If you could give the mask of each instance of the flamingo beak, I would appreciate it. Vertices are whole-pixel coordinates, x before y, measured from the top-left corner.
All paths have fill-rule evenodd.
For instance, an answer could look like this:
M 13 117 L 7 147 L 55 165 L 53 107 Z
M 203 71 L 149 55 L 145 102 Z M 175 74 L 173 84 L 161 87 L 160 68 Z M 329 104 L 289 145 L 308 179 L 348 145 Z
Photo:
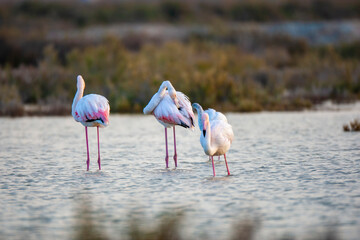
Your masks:
M 207 128 L 206 125 L 206 121 L 204 121 L 203 124 L 203 129 L 202 133 L 203 131 L 203 135 L 205 138 Z

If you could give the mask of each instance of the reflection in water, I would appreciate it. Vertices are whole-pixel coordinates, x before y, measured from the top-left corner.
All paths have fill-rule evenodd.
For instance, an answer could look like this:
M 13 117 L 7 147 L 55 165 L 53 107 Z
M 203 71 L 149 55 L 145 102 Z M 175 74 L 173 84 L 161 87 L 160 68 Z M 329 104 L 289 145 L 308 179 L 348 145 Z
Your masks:
M 118 229 L 121 229 L 117 237 L 110 238 L 107 236 L 105 228 L 101 224 L 101 218 L 97 213 L 93 211 L 91 195 L 86 195 L 78 198 L 75 203 L 77 204 L 74 230 L 76 231 L 72 239 L 79 240 L 100 240 L 117 239 L 140 240 L 158 240 L 207 239 L 213 234 L 211 228 L 205 228 L 200 237 L 188 236 L 185 237 L 183 233 L 187 231 L 184 228 L 183 222 L 186 217 L 183 211 L 177 211 L 163 212 L 157 219 L 146 219 L 144 212 L 134 212 L 130 213 L 124 223 L 124 226 L 119 226 Z M 257 219 L 247 219 L 235 221 L 230 231 L 228 240 L 251 240 L 256 239 L 257 232 L 261 227 L 260 221 Z M 335 240 L 339 239 L 337 235 L 336 226 L 333 226 L 323 233 L 313 233 L 306 239 L 313 240 Z M 298 239 L 290 233 L 287 234 L 277 239 L 282 239 L 293 240 Z
M 81 240 L 103 240 L 110 239 L 106 235 L 104 230 L 95 221 L 99 222 L 99 215 L 94 212 L 92 206 L 92 198 L 88 195 L 81 195 L 77 200 L 76 212 L 74 230 L 75 232 L 74 239 Z

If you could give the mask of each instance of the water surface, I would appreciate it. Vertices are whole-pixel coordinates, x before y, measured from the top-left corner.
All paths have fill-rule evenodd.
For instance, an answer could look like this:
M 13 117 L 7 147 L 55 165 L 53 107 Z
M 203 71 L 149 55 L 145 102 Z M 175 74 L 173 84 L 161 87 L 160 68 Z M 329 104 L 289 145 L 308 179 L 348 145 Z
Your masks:
M 200 132 L 197 128 L 194 132 L 178 127 L 176 132 L 179 167 L 174 170 L 172 131 L 169 131 L 170 170 L 165 169 L 164 129 L 152 116 L 134 115 L 111 115 L 110 126 L 100 131 L 102 162 L 102 171 L 97 170 L 96 128 L 89 129 L 91 159 L 90 171 L 86 172 L 86 153 L 84 127 L 70 117 L 22 118 L 2 118 L 0 154 L 0 239 L 59 239 L 74 238 L 74 228 L 78 223 L 78 208 L 81 203 L 80 199 L 91 202 L 95 220 L 109 236 L 114 238 L 125 229 L 131 215 L 138 214 L 147 222 L 157 219 L 162 212 L 182 211 L 185 216 L 183 223 L 183 234 L 195 238 L 206 235 L 208 239 L 224 239 L 230 236 L 234 224 L 245 219 L 257 219 L 260 223 L 257 239 L 274 239 L 289 234 L 299 239 L 324 231 L 330 226 L 334 227 L 342 239 L 358 239 L 360 233 L 360 133 L 342 132 L 342 125 L 359 116 L 358 112 L 344 111 L 340 112 L 318 112 L 226 114 L 234 129 L 235 139 L 227 155 L 231 176 L 226 176 L 226 168 L 223 160 L 215 162 L 217 176 L 213 179 L 211 164 L 204 154 L 199 141 Z

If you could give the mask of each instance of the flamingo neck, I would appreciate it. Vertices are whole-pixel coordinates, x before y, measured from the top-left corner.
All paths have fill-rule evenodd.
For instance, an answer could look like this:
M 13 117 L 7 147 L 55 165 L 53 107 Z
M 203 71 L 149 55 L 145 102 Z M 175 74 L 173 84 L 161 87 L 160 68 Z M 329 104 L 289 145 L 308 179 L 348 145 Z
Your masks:
M 176 98 L 176 92 L 174 88 L 170 82 L 168 81 L 164 81 L 161 85 L 157 93 L 153 96 L 148 104 L 143 110 L 144 114 L 151 114 L 153 111 L 158 105 L 166 94 L 166 90 L 168 90 L 168 92 L 171 97 L 175 95 Z
M 206 151 L 205 151 L 208 155 L 212 156 L 214 154 L 214 150 L 211 144 L 211 126 L 209 120 L 205 125 L 206 133 L 204 137 L 205 142 L 204 143 Z M 202 131 L 204 131 L 203 129 Z
M 203 131 L 203 121 L 202 116 L 204 112 L 203 108 L 198 104 L 194 103 L 196 104 L 193 104 L 193 106 L 196 110 L 198 115 L 198 124 L 201 131 Z
M 75 112 L 76 106 L 78 102 L 83 96 L 84 89 L 82 88 L 78 88 L 73 101 L 72 106 L 72 114 L 74 118 L 76 116 Z

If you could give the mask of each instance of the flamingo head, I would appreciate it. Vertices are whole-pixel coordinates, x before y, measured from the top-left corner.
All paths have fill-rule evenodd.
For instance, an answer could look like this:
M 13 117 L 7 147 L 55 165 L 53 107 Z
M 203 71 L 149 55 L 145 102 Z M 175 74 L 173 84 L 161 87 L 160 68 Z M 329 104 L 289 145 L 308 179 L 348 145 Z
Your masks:
M 203 133 L 204 137 L 205 137 L 207 129 L 209 125 L 209 117 L 207 113 L 203 113 L 202 115 L 203 125 Z
M 81 75 L 78 75 L 77 78 L 77 87 L 78 89 L 82 89 L 82 91 L 85 87 L 85 82 Z
M 197 103 L 193 103 L 192 106 L 197 112 L 199 114 L 200 113 L 202 109 L 201 105 Z

